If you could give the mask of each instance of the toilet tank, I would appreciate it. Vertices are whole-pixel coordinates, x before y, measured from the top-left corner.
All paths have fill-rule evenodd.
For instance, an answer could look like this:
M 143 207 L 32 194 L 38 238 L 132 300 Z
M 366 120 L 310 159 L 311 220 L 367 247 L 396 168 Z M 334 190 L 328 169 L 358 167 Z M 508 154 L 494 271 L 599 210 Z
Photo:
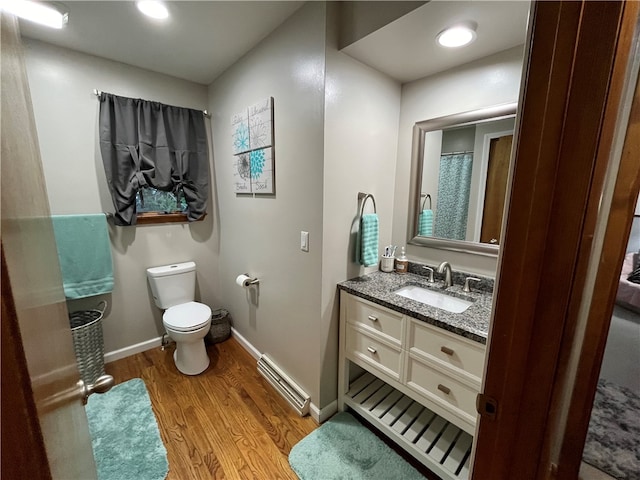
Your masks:
M 147 276 L 155 303 L 160 309 L 166 309 L 176 305 L 194 301 L 195 293 L 196 266 L 194 262 L 185 262 L 183 263 L 147 268 Z

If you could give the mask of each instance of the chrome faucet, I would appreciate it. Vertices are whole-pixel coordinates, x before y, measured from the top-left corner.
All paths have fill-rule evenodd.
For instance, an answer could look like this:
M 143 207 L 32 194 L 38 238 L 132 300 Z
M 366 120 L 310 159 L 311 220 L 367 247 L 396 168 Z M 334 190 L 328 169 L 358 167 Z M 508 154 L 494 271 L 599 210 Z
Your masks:
M 444 261 L 437 267 L 437 272 L 441 274 L 445 272 L 445 278 L 444 282 L 445 284 L 445 288 L 451 287 L 453 285 L 452 278 L 452 272 L 450 263 L 446 261 Z

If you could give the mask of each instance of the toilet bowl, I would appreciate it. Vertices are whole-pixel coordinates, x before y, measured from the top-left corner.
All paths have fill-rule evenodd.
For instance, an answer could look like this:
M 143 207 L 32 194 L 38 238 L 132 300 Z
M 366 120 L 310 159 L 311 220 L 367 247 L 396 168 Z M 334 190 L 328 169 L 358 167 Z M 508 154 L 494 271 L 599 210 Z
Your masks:
M 163 313 L 163 324 L 168 334 L 176 343 L 176 349 L 174 353 L 175 365 L 179 371 L 187 375 L 198 375 L 208 368 L 210 360 L 206 351 L 204 339 L 211 326 L 211 309 L 206 305 L 196 302 L 189 302 L 171 307 Z
M 177 369 L 181 372 L 188 375 L 197 375 L 206 370 L 209 364 L 209 358 L 207 354 L 204 339 L 211 326 L 211 309 L 206 305 L 194 301 L 195 291 L 196 267 L 194 262 L 184 262 L 184 263 L 148 268 L 147 275 L 155 303 L 160 308 L 164 310 L 163 317 L 163 324 L 168 334 L 176 343 L 176 349 L 174 353 L 174 359 Z

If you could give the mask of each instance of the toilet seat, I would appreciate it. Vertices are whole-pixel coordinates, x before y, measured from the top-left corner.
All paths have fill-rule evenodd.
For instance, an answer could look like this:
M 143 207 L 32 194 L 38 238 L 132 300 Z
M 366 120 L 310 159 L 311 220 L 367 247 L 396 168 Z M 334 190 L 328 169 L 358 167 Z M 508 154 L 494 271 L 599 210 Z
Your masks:
M 188 302 L 186 303 L 174 306 L 167 309 L 163 315 L 163 324 L 168 328 L 178 332 L 188 332 L 196 330 L 206 326 L 211 319 L 211 311 L 210 307 L 204 304 L 196 302 Z

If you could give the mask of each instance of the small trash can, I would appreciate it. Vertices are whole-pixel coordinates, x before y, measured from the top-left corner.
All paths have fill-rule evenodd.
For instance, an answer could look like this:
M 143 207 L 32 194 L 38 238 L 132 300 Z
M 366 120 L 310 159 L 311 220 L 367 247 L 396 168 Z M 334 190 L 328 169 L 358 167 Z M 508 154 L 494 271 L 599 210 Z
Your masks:
M 221 308 L 212 312 L 212 321 L 210 330 L 204 339 L 210 344 L 219 343 L 229 339 L 231 332 L 231 321 L 229 312 L 225 309 Z
M 102 318 L 107 306 L 107 302 L 102 300 L 95 309 L 73 312 L 69 314 L 70 323 L 75 353 L 81 377 L 85 384 L 93 384 L 101 376 L 105 374 L 104 365 L 104 346 L 102 324 Z

